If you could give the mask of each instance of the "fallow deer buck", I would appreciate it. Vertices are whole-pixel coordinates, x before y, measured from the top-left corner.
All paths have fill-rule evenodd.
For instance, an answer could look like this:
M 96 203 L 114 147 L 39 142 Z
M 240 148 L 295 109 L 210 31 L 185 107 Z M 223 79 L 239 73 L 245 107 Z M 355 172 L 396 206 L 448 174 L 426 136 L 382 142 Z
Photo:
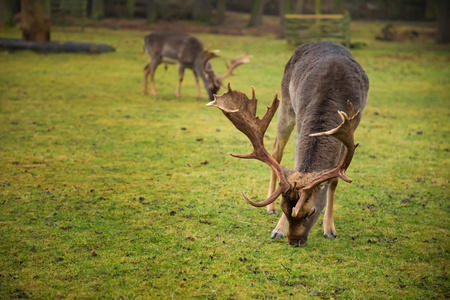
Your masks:
M 281 206 L 284 213 L 272 233 L 271 238 L 283 238 L 287 231 L 288 242 L 292 245 L 299 246 L 305 245 L 310 231 L 326 204 L 327 206 L 323 221 L 324 237 L 337 238 L 333 217 L 333 207 L 335 192 L 339 177 L 347 182 L 353 181 L 344 174 L 353 158 L 355 147 L 353 134 L 360 121 L 361 113 L 368 99 L 369 80 L 362 68 L 346 48 L 330 42 L 308 43 L 298 47 L 286 65 L 281 87 L 282 97 L 277 123 L 277 135 L 274 143 L 272 157 L 264 147 L 263 136 L 280 103 L 276 95 L 272 105 L 261 120 L 255 116 L 257 103 L 254 90 L 251 100 L 241 92 L 232 90 L 228 84 L 228 91 L 207 104 L 220 108 L 228 119 L 242 132 L 248 137 L 253 145 L 254 150 L 251 154 L 241 155 L 230 154 L 238 158 L 257 159 L 271 166 L 271 180 L 268 198 L 261 202 L 253 202 L 243 193 L 244 198 L 252 205 L 258 207 L 268 206 L 268 212 L 276 212 L 275 200 L 281 195 Z M 296 124 L 295 164 L 294 171 L 280 165 L 284 148 Z M 279 183 L 276 189 L 277 178 Z
M 201 98 L 201 93 L 199 85 L 198 76 L 202 79 L 205 88 L 210 99 L 212 100 L 214 95 L 219 89 L 225 79 L 231 75 L 233 75 L 232 71 L 237 67 L 250 61 L 250 56 L 246 55 L 242 55 L 231 60 L 230 64 L 227 69 L 225 76 L 215 75 L 209 60 L 213 58 L 218 57 L 215 52 L 205 50 L 201 41 L 197 38 L 184 33 L 168 31 L 157 31 L 144 37 L 144 52 L 150 56 L 151 60 L 144 68 L 144 94 L 148 94 L 148 76 L 150 75 L 152 95 L 157 95 L 154 80 L 154 75 L 158 65 L 162 63 L 169 64 L 178 64 L 179 77 L 176 92 L 176 98 L 180 97 L 181 84 L 184 76 L 184 72 L 186 68 L 192 69 L 196 83 L 198 97 Z

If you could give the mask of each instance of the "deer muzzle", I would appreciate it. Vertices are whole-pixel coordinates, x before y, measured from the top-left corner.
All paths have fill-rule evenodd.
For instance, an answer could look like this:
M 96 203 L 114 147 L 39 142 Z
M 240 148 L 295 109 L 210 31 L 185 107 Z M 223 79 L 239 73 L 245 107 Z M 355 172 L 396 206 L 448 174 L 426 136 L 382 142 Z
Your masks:
M 301 247 L 305 246 L 308 238 L 308 235 L 307 235 L 304 237 L 290 237 L 289 233 L 288 235 L 288 243 L 293 246 L 297 247 Z

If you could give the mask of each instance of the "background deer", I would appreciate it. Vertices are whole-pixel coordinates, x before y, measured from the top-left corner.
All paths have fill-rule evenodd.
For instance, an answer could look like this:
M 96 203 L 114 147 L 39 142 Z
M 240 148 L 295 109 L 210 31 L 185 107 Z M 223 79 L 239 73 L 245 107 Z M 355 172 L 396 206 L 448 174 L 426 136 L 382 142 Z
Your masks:
M 369 81 L 363 69 L 346 48 L 330 42 L 308 43 L 298 47 L 286 65 L 282 83 L 282 100 L 277 122 L 277 136 L 274 143 L 272 157 L 264 147 L 263 140 L 264 134 L 280 102 L 276 95 L 272 105 L 262 119 L 255 117 L 257 101 L 253 90 L 252 100 L 240 92 L 231 90 L 228 85 L 228 92 L 216 98 L 207 105 L 219 107 L 233 124 L 248 137 L 253 145 L 254 151 L 246 155 L 232 155 L 236 157 L 257 159 L 269 165 L 272 170 L 268 198 L 260 203 L 253 202 L 243 193 L 244 198 L 251 204 L 258 207 L 268 206 L 269 213 L 276 213 L 275 200 L 281 195 L 281 205 L 283 214 L 271 235 L 272 238 L 283 238 L 288 230 L 288 243 L 297 246 L 305 245 L 310 231 L 326 204 L 327 206 L 323 222 L 324 236 L 330 238 L 337 238 L 333 217 L 333 209 L 334 197 L 339 177 L 348 183 L 352 180 L 344 174 L 352 159 L 356 146 L 353 140 L 353 134 L 360 121 L 361 113 L 368 99 Z M 297 137 L 295 149 L 295 162 L 294 171 L 280 165 L 284 148 L 295 125 Z M 277 178 L 280 183 L 276 189 Z
M 233 70 L 239 65 L 250 62 L 250 56 L 244 55 L 232 59 L 226 74 L 223 77 L 215 75 L 209 60 L 217 56 L 213 51 L 204 50 L 203 44 L 199 39 L 180 32 L 162 31 L 157 31 L 144 37 L 144 52 L 150 56 L 151 60 L 144 68 L 144 93 L 148 94 L 147 84 L 148 77 L 150 74 L 152 94 L 156 96 L 157 92 L 155 88 L 154 77 L 157 66 L 162 63 L 171 64 L 178 64 L 179 77 L 176 92 L 176 97 L 180 98 L 181 83 L 184 76 L 184 72 L 186 68 L 192 69 L 196 81 L 197 93 L 198 97 L 201 98 L 201 93 L 199 85 L 198 76 L 202 79 L 205 88 L 210 99 L 213 100 L 213 94 L 217 93 L 224 79 L 231 75 Z

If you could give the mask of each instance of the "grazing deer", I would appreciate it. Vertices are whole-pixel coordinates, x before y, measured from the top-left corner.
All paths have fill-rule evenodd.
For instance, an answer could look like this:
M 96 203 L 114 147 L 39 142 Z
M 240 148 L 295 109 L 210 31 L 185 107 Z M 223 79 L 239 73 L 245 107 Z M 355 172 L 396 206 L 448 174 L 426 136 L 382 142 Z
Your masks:
M 204 50 L 203 44 L 199 39 L 180 32 L 162 31 L 157 31 L 144 37 L 144 52 L 150 56 L 151 60 L 144 68 L 144 94 L 148 94 L 147 84 L 148 77 L 150 74 L 152 95 L 158 95 L 155 88 L 154 77 L 155 71 L 159 64 L 163 63 L 170 64 L 178 64 L 179 77 L 176 92 L 176 97 L 180 98 L 181 83 L 184 76 L 184 70 L 187 68 L 192 69 L 196 81 L 197 93 L 198 97 L 201 98 L 201 93 L 198 79 L 199 75 L 211 101 L 214 95 L 219 89 L 225 79 L 231 75 L 233 70 L 240 65 L 250 61 L 250 56 L 244 55 L 232 59 L 226 74 L 222 77 L 218 75 L 215 75 L 209 60 L 217 56 L 213 51 Z
M 253 145 L 254 150 L 251 154 L 241 155 L 231 155 L 240 158 L 257 159 L 269 165 L 272 169 L 268 198 L 260 203 L 253 202 L 243 193 L 244 198 L 252 205 L 258 207 L 268 206 L 268 212 L 276 212 L 275 200 L 281 195 L 281 206 L 284 213 L 272 233 L 271 238 L 283 238 L 287 231 L 288 242 L 292 245 L 299 246 L 305 245 L 310 231 L 326 204 L 327 206 L 323 221 L 324 237 L 337 238 L 333 217 L 333 209 L 334 197 L 339 177 L 347 182 L 353 181 L 344 174 L 352 159 L 355 149 L 353 134 L 360 121 L 361 113 L 368 99 L 369 80 L 364 71 L 346 48 L 330 42 L 307 43 L 298 47 L 286 65 L 282 83 L 282 100 L 277 122 L 277 135 L 274 143 L 272 157 L 264 147 L 263 140 L 264 134 L 280 102 L 276 96 L 262 120 L 255 116 L 257 102 L 254 91 L 251 100 L 245 94 L 232 90 L 228 84 L 228 91 L 207 104 L 220 108 L 228 119 L 242 132 L 248 137 Z M 280 165 L 284 148 L 295 125 L 297 138 L 296 143 L 294 171 Z M 280 183 L 276 189 L 277 178 Z

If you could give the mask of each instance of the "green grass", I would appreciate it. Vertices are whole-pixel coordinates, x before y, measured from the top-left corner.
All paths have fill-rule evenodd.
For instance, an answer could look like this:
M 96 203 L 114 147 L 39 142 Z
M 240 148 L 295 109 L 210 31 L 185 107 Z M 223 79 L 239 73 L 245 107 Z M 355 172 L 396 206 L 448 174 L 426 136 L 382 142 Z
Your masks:
M 270 240 L 270 233 L 278 219 L 250 206 L 240 197 L 240 191 L 261 199 L 267 193 L 269 169 L 261 162 L 233 159 L 228 153 L 247 153 L 252 146 L 217 109 L 205 107 L 206 101 L 197 99 L 192 72 L 186 72 L 181 99 L 174 98 L 177 74 L 176 67 L 157 69 L 158 99 L 142 94 L 142 69 L 148 59 L 140 54 L 144 32 L 89 29 L 84 33 L 54 31 L 52 39 L 108 43 L 117 48 L 117 52 L 99 55 L 72 54 L 0 53 L 0 298 L 58 299 L 135 298 L 267 299 L 274 298 L 439 299 L 449 298 L 449 184 L 450 48 L 430 41 L 385 43 L 373 40 L 383 23 L 353 23 L 353 39 L 367 43 L 367 47 L 352 51 L 371 79 L 370 98 L 354 140 L 361 144 L 347 174 L 355 180 L 353 184 L 339 183 L 335 208 L 335 221 L 339 238 L 331 241 L 322 237 L 321 218 L 313 229 L 306 248 L 293 248 L 284 241 Z M 207 47 L 222 50 L 221 54 L 228 59 L 246 52 L 253 55 L 251 63 L 238 69 L 230 80 L 233 88 L 250 94 L 253 85 L 260 102 L 258 112 L 262 114 L 280 85 L 284 67 L 294 49 L 271 37 L 199 35 Z M 293 167 L 294 141 L 288 143 L 283 165 Z M 274 123 L 268 129 L 266 145 L 271 148 L 276 129 Z M 2 28 L 0 35 L 7 37 L 19 37 L 18 30 Z M 223 73 L 226 65 L 219 59 L 213 62 L 216 72 Z M 90 255 L 94 248 L 98 256 Z

